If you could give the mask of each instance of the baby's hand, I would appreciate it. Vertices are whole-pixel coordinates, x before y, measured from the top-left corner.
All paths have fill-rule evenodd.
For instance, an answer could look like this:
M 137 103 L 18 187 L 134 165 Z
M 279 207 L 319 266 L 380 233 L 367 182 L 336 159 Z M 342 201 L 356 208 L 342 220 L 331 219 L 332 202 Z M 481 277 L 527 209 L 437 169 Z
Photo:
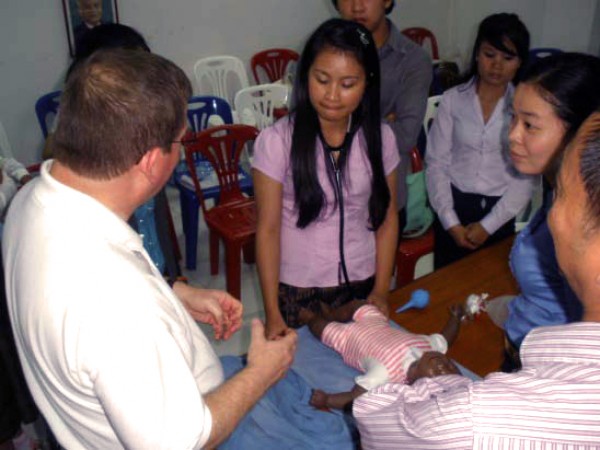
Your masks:
M 458 320 L 462 320 L 466 315 L 465 307 L 461 304 L 454 304 L 449 307 L 449 311 L 451 316 L 457 318 Z
M 313 389 L 312 392 L 311 398 L 309 402 L 310 405 L 318 409 L 328 409 L 327 402 L 328 398 L 328 394 L 321 390 L 317 389 Z

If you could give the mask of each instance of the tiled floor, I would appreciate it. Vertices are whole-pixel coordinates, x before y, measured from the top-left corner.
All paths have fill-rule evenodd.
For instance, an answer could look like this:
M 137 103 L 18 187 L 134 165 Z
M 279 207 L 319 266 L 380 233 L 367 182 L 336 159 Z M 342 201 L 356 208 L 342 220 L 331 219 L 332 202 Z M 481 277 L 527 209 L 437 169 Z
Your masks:
M 227 342 L 214 342 L 214 346 L 218 355 L 233 354 L 241 354 L 247 351 L 250 338 L 250 323 L 253 317 L 264 318 L 261 290 L 255 265 L 242 264 L 242 300 L 244 307 L 244 327 Z M 184 261 L 180 262 L 184 273 L 192 284 L 198 284 L 208 288 L 225 289 L 224 260 L 223 249 L 221 245 L 221 253 L 219 274 L 215 276 L 210 275 L 208 251 L 208 233 L 204 222 L 200 216 L 200 224 L 198 240 L 197 267 L 195 271 L 186 271 Z M 181 216 L 178 193 L 175 188 L 168 187 L 167 191 L 181 252 L 185 252 L 185 243 L 181 223 Z M 418 276 L 428 273 L 432 270 L 432 255 L 427 255 L 419 260 L 416 270 Z M 212 338 L 212 329 L 202 326 L 208 336 Z

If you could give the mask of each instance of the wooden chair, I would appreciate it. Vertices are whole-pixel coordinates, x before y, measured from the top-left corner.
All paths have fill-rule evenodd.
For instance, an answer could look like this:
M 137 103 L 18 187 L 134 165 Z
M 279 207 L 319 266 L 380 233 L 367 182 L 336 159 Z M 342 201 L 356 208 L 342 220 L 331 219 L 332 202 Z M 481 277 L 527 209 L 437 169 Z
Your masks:
M 256 128 L 244 125 L 224 125 L 197 132 L 190 132 L 183 139 L 186 162 L 191 175 L 196 195 L 209 231 L 209 244 L 211 275 L 218 274 L 219 256 L 219 240 L 223 240 L 225 248 L 227 291 L 236 298 L 241 298 L 241 261 L 240 254 L 243 248 L 246 262 L 254 262 L 253 248 L 256 229 L 256 209 L 254 199 L 245 196 L 241 190 L 239 176 L 239 166 L 240 156 L 247 143 L 256 139 L 258 132 Z M 211 163 L 217 176 L 220 190 L 218 203 L 209 209 L 206 204 L 200 181 L 196 171 L 196 161 L 198 155 Z
M 196 270 L 197 245 L 198 237 L 199 205 L 187 164 L 183 160 L 175 169 L 173 177 L 173 184 L 179 189 L 182 222 L 185 240 L 185 265 L 188 270 Z M 219 97 L 209 96 L 196 96 L 188 99 L 188 110 L 187 114 L 189 125 L 194 132 L 199 132 L 213 125 L 233 124 L 232 109 L 227 101 Z M 203 196 L 205 200 L 209 199 L 218 200 L 220 192 L 217 182 L 210 185 L 203 185 Z M 242 170 L 240 174 L 242 190 L 250 195 L 253 191 L 252 181 L 250 175 Z M 196 173 L 209 174 L 213 172 L 211 163 L 198 157 L 196 163 Z
M 273 48 L 264 50 L 253 55 L 250 62 L 252 72 L 257 84 L 265 83 L 266 79 L 261 81 L 258 70 L 261 69 L 266 75 L 269 83 L 275 82 L 283 78 L 290 64 L 299 60 L 299 56 L 298 53 L 292 50 L 283 48 Z
M 425 28 L 421 27 L 414 27 L 410 28 L 406 28 L 401 31 L 404 35 L 418 44 L 424 46 L 425 42 L 428 41 L 431 49 L 431 56 L 432 60 L 439 60 L 439 57 L 437 41 L 434 34 L 429 30 Z
M 414 278 L 416 264 L 419 258 L 434 251 L 434 238 L 433 227 L 430 227 L 423 235 L 412 238 L 405 238 L 401 239 L 397 253 L 396 260 L 396 288 L 399 288 L 411 282 Z M 423 162 L 418 149 L 416 147 L 411 150 L 411 164 L 412 174 L 424 170 Z

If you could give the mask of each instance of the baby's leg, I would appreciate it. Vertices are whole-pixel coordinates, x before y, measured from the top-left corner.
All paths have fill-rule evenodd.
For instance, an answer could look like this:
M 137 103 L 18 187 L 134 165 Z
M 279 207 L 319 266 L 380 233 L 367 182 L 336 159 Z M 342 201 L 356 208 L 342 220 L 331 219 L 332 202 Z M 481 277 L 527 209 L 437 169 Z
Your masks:
M 322 315 L 314 312 L 306 308 L 301 308 L 299 312 L 299 317 L 300 321 L 308 326 L 311 332 L 316 338 L 320 340 L 324 329 L 330 322 L 330 320 L 325 319 Z
M 355 299 L 337 308 L 333 309 L 327 305 L 321 302 L 321 308 L 323 316 L 330 321 L 343 322 L 348 322 L 352 320 L 353 316 L 357 309 L 366 304 L 364 300 Z
M 310 401 L 310 405 L 320 409 L 330 408 L 343 410 L 350 406 L 355 399 L 367 391 L 365 389 L 357 385 L 355 385 L 351 391 L 332 394 L 328 394 L 318 389 L 313 390 Z

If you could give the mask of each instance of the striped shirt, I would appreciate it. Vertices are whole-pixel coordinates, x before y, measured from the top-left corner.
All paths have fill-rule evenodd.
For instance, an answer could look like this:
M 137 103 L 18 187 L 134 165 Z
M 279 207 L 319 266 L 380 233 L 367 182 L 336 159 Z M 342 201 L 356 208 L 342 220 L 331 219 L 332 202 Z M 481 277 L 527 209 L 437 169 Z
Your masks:
M 412 385 L 386 384 L 359 397 L 354 403 L 354 413 L 361 435 L 363 449 L 454 449 L 585 450 L 600 449 L 600 323 L 581 322 L 566 325 L 538 328 L 529 333 L 521 347 L 522 371 L 513 374 L 495 373 L 489 375 L 483 380 L 477 382 L 455 375 L 421 379 Z
M 387 377 L 377 382 L 358 382 L 369 378 L 369 373 L 364 377 L 357 377 L 357 384 L 368 389 L 387 382 L 404 383 L 406 379 L 406 372 L 408 365 L 416 359 L 410 349 L 417 349 L 424 352 L 435 350 L 445 354 L 447 350 L 447 343 L 443 336 L 436 334 L 430 336 L 414 334 L 398 328 L 392 327 L 386 318 L 377 307 L 367 304 L 357 309 L 353 316 L 353 321 L 348 323 L 333 322 L 328 324 L 323 331 L 321 339 L 324 344 L 332 348 L 341 354 L 346 364 L 364 372 L 373 369 L 374 377 L 379 378 L 376 374 L 380 373 L 372 362 L 375 361 L 384 366 Z

